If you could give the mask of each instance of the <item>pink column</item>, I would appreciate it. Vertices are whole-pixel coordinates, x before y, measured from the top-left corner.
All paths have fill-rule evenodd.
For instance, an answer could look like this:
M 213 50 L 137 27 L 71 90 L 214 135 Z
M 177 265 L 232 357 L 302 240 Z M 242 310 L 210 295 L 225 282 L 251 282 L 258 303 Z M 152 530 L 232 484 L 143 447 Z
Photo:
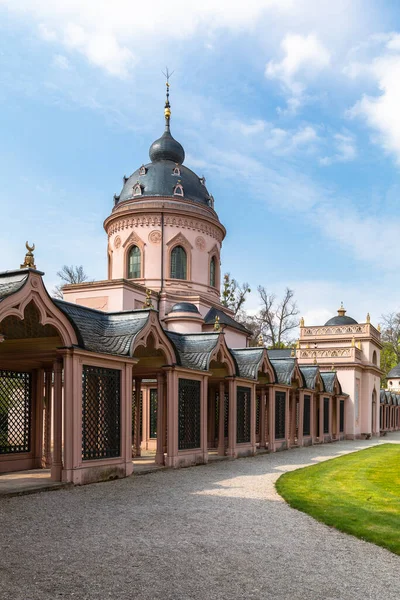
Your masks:
M 276 448 L 275 441 L 275 388 L 272 386 L 269 390 L 269 397 L 268 418 L 269 420 L 268 427 L 269 434 L 268 449 L 270 452 L 274 452 Z
M 255 383 L 251 385 L 251 407 L 250 414 L 251 418 L 250 427 L 250 437 L 252 453 L 255 454 L 256 450 L 256 385 Z
M 333 402 L 334 400 L 332 396 L 330 396 L 329 399 L 329 425 L 328 429 L 329 431 L 329 436 L 332 441 L 333 437 Z
M 320 442 L 324 442 L 324 429 L 323 425 L 324 417 L 324 396 L 321 394 L 319 397 L 319 440 Z
M 262 387 L 260 397 L 260 401 L 259 424 L 259 430 L 260 440 L 259 445 L 260 449 L 265 449 L 266 445 L 266 391 L 265 387 Z
M 145 387 L 141 388 L 142 396 L 142 437 L 140 441 L 140 445 L 141 449 L 148 450 L 148 444 L 150 433 L 149 421 L 150 403 L 150 388 L 146 385 Z
M 167 421 L 168 425 L 167 438 L 167 449 L 166 466 L 172 467 L 177 466 L 178 460 L 178 378 L 176 373 L 171 369 L 167 371 Z
M 289 449 L 290 445 L 290 418 L 291 414 L 290 407 L 290 391 L 288 388 L 285 392 L 285 439 L 286 445 Z
M 233 378 L 229 378 L 228 382 L 229 392 L 229 412 L 228 435 L 228 446 L 227 455 L 233 458 L 237 457 L 236 456 L 236 438 L 237 416 L 237 409 L 236 386 L 236 382 Z
M 62 363 L 57 361 L 53 364 L 54 376 L 54 396 L 53 425 L 54 435 L 53 458 L 51 469 L 51 479 L 57 481 L 61 481 L 62 477 Z
M 218 455 L 223 456 L 225 455 L 225 429 L 224 425 L 225 407 L 225 383 L 223 380 L 219 385 L 219 415 L 218 450 Z
M 46 369 L 45 374 L 45 392 L 44 396 L 45 408 L 44 435 L 44 468 L 50 468 L 52 460 L 51 449 L 52 436 L 51 438 L 52 420 L 52 370 Z
M 128 363 L 125 364 L 122 404 L 121 409 L 122 418 L 121 445 L 122 455 L 125 460 L 125 473 L 127 477 L 133 473 L 132 453 L 132 393 L 133 389 L 132 370 L 132 365 Z
M 299 446 L 303 446 L 303 441 L 304 419 L 304 391 L 299 391 L 299 412 L 298 433 L 298 437 L 297 442 Z
M 315 410 L 316 394 L 312 392 L 310 402 L 310 428 L 311 442 L 313 445 L 316 439 L 316 433 L 315 429 L 316 425 L 315 420 Z
M 136 376 L 135 381 L 135 425 L 134 454 L 136 457 L 141 456 L 141 450 L 140 427 L 140 421 L 141 417 L 140 412 L 140 407 L 141 385 L 141 378 Z
M 164 463 L 164 378 L 164 373 L 158 373 L 157 376 L 157 437 L 156 456 L 155 460 L 156 464 L 163 465 Z
M 42 468 L 43 442 L 43 428 L 44 406 L 44 369 L 36 369 L 34 372 L 33 384 L 32 388 L 34 389 L 34 411 L 33 413 L 34 417 L 33 422 L 34 434 L 32 447 L 33 447 L 35 455 L 34 462 L 35 468 Z

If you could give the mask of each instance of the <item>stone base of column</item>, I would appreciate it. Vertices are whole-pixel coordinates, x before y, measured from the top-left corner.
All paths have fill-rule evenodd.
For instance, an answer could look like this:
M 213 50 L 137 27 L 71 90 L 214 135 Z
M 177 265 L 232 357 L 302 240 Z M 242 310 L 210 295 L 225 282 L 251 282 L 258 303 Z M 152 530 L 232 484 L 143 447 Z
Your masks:
M 165 463 L 164 457 L 164 453 L 160 452 L 157 452 L 155 458 L 155 463 L 159 465 L 164 465 Z
M 51 479 L 54 481 L 60 481 L 65 480 L 62 478 L 63 472 L 63 470 L 62 465 L 52 464 L 51 467 Z

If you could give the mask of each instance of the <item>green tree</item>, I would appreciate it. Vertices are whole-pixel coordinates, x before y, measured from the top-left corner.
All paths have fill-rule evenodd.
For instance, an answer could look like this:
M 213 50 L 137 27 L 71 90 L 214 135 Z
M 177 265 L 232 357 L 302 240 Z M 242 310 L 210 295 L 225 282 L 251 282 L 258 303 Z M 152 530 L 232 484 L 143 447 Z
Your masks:
M 235 317 L 244 318 L 243 311 L 243 306 L 246 300 L 247 295 L 251 292 L 251 290 L 248 283 L 239 283 L 227 273 L 224 276 L 224 280 L 221 295 L 221 301 L 222 305 L 233 310 Z

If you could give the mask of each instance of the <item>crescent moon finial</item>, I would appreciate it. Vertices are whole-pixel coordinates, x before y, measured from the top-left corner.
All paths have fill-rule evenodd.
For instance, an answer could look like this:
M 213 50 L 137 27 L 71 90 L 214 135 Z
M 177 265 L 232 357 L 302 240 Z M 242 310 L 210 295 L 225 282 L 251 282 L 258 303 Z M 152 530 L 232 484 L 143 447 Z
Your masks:
M 31 247 L 28 242 L 27 240 L 26 244 L 26 248 L 29 252 L 33 252 L 35 249 L 35 245 L 34 243 Z

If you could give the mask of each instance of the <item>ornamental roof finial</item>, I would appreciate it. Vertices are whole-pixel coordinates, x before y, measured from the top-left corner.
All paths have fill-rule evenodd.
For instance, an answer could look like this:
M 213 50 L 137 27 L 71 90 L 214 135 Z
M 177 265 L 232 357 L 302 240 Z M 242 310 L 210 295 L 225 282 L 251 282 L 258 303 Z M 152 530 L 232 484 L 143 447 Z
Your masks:
M 343 301 L 342 300 L 340 308 L 338 310 L 338 315 L 341 316 L 345 316 L 346 310 L 343 305 Z
M 36 269 L 36 265 L 34 263 L 34 257 L 33 253 L 35 249 L 35 244 L 29 245 L 28 240 L 26 243 L 26 248 L 28 251 L 25 256 L 24 263 L 20 265 L 21 270 L 22 269 L 30 268 L 32 269 Z
M 300 327 L 304 327 L 305 325 L 304 317 L 301 317 L 300 322 Z
M 168 67 L 166 67 L 166 72 L 162 72 L 166 78 L 166 97 L 164 113 L 165 117 L 166 130 L 168 130 L 169 132 L 170 125 L 171 109 L 169 99 L 169 89 L 170 85 L 169 80 L 174 72 L 169 73 Z
M 143 307 L 145 309 L 149 309 L 154 308 L 153 304 L 152 303 L 151 293 L 152 293 L 150 289 L 147 289 L 146 292 L 146 298 L 144 302 Z
M 262 347 L 264 346 L 264 342 L 263 335 L 260 333 L 257 339 L 257 345 L 258 347 Z
M 368 323 L 369 325 L 370 321 L 370 315 L 368 311 L 366 318 L 366 323 Z
M 214 330 L 215 332 L 219 332 L 221 330 L 220 319 L 218 315 L 216 315 L 214 325 Z

